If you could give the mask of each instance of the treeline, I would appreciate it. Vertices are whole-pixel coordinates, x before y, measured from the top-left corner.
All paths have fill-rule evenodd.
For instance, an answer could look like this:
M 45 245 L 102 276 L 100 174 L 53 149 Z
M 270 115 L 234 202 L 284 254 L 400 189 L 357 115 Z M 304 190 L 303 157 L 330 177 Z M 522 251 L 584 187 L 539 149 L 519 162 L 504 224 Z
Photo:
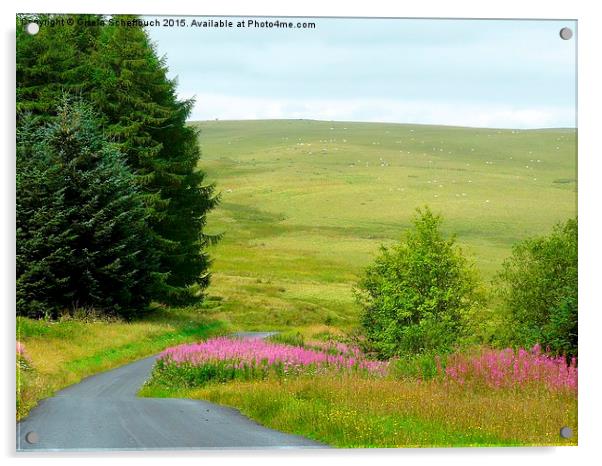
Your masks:
M 529 238 L 515 245 L 511 256 L 504 262 L 491 287 L 483 286 L 473 262 L 467 259 L 453 237 L 445 238 L 441 231 L 442 218 L 426 208 L 417 210 L 413 228 L 408 230 L 400 242 L 390 248 L 382 247 L 380 255 L 366 270 L 357 287 L 357 298 L 364 310 L 362 324 L 368 348 L 382 357 L 450 352 L 460 347 L 484 344 L 498 346 L 531 347 L 538 344 L 550 352 L 571 357 L 578 354 L 578 230 L 576 218 L 557 225 L 547 236 Z
M 197 168 L 200 157 L 196 130 L 185 124 L 194 102 L 177 98 L 175 80 L 168 79 L 165 58 L 160 58 L 146 31 L 142 27 L 98 26 L 100 15 L 72 15 L 61 25 L 42 27 L 37 35 L 29 35 L 23 27 L 30 21 L 48 22 L 53 15 L 21 16 L 17 18 L 16 60 L 17 158 L 17 314 L 35 317 L 57 317 L 61 312 L 82 308 L 129 317 L 145 310 L 151 301 L 180 304 L 199 298 L 209 281 L 207 246 L 216 238 L 204 233 L 206 215 L 217 203 L 213 185 L 204 183 L 204 173 Z M 124 21 L 136 18 L 131 16 L 122 16 Z

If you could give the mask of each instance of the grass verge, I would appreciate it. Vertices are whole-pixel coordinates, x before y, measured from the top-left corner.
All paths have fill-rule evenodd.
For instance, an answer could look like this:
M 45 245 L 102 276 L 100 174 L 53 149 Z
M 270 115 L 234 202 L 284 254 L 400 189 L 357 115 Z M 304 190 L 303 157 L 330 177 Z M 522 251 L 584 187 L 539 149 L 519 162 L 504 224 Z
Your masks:
M 146 385 L 139 394 L 149 397 L 181 397 L 207 400 L 237 408 L 244 414 L 266 426 L 282 431 L 301 435 L 338 447 L 423 447 L 577 445 L 577 436 L 563 440 L 559 435 L 560 426 L 571 425 L 576 433 L 577 396 L 551 393 L 545 390 L 469 390 L 434 381 L 375 379 L 346 375 L 316 376 L 246 382 L 240 381 L 222 384 L 210 384 L 201 388 L 187 389 L 170 389 L 163 386 Z
M 199 309 L 184 308 L 180 309 L 160 309 L 144 319 L 130 322 L 116 321 L 86 321 L 71 319 L 54 322 L 17 318 L 17 339 L 23 343 L 25 350 L 25 359 L 21 357 L 17 367 L 17 420 L 22 419 L 42 399 L 51 396 L 57 391 L 86 377 L 161 351 L 169 346 L 199 340 L 225 332 L 226 328 L 222 322 L 208 319 Z

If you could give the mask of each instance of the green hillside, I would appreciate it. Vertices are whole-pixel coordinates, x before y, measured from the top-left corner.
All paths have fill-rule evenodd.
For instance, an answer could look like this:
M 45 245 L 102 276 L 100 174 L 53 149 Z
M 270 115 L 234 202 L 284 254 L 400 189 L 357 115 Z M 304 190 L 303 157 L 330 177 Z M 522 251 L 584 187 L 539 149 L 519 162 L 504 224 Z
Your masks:
M 237 326 L 260 329 L 330 325 L 348 327 L 357 322 L 358 309 L 354 303 L 352 287 L 363 267 L 370 262 L 380 245 L 399 238 L 417 208 L 426 204 L 444 217 L 444 226 L 473 258 L 486 281 L 492 278 L 514 243 L 529 236 L 548 233 L 554 224 L 576 214 L 576 134 L 574 129 L 506 130 L 435 126 L 295 120 L 262 120 L 254 121 L 209 121 L 192 123 L 201 129 L 202 166 L 223 196 L 221 205 L 209 216 L 209 231 L 226 233 L 223 240 L 210 251 L 214 260 L 210 295 L 215 314 Z

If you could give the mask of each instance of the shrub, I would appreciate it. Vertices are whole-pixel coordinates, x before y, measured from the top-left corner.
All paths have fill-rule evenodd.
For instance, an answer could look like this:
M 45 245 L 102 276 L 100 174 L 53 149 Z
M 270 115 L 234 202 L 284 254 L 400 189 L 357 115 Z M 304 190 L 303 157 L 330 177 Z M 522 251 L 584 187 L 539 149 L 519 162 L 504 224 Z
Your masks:
M 297 331 L 291 331 L 287 332 L 281 332 L 274 335 L 270 336 L 267 340 L 271 342 L 285 344 L 295 346 L 303 347 L 305 344 L 303 335 Z
M 537 343 L 557 354 L 577 356 L 578 255 L 578 228 L 576 219 L 571 219 L 563 224 L 556 225 L 550 235 L 525 240 L 514 247 L 512 256 L 506 260 L 498 277 L 499 285 L 508 332 L 507 341 L 516 346 L 532 346 Z
M 445 239 L 440 231 L 441 217 L 433 214 L 428 208 L 418 209 L 414 221 L 414 228 L 408 231 L 402 241 L 390 248 L 381 246 L 381 253 L 367 269 L 358 286 L 357 297 L 363 308 L 362 325 L 368 342 L 381 357 L 428 351 L 446 351 L 452 349 L 463 331 L 463 321 L 477 304 L 478 279 L 473 264 L 467 260 L 453 238 Z
M 403 379 L 415 379 L 426 380 L 435 378 L 442 375 L 442 371 L 444 368 L 447 355 L 440 355 L 430 352 L 426 352 L 414 355 L 407 355 L 401 358 L 392 359 L 390 365 L 390 373 L 394 378 Z

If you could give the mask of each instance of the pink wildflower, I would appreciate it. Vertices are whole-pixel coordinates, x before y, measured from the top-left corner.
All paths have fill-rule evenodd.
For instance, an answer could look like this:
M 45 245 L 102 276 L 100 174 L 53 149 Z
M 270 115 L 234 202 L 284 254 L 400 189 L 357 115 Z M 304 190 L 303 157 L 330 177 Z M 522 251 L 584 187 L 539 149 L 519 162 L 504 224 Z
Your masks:
M 486 350 L 474 356 L 456 354 L 450 357 L 445 372 L 447 378 L 460 384 L 467 382 L 478 384 L 494 388 L 520 387 L 535 383 L 541 384 L 551 390 L 577 390 L 577 364 L 574 357 L 568 366 L 563 356 L 556 357 L 547 355 L 541 352 L 541 347 L 537 345 L 530 350 L 520 349 L 516 352 L 511 349 L 497 350 Z

